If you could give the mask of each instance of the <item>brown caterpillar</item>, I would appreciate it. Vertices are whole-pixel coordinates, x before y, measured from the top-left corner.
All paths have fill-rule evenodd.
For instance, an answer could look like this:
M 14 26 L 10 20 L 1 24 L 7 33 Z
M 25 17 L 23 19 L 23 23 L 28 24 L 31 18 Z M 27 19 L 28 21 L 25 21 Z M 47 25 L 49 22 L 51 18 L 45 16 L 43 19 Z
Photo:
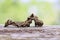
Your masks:
M 43 21 L 38 19 L 39 18 L 32 13 L 30 17 L 28 18 L 32 18 L 30 19 L 34 20 L 35 24 L 35 27 L 39 27 L 43 26 Z
M 11 25 L 19 27 L 30 27 L 30 25 L 32 22 L 33 21 L 29 18 L 27 18 L 27 20 L 23 22 L 15 22 L 11 20 L 7 20 L 7 22 L 6 22 L 4 27 L 8 27 L 6 26 Z

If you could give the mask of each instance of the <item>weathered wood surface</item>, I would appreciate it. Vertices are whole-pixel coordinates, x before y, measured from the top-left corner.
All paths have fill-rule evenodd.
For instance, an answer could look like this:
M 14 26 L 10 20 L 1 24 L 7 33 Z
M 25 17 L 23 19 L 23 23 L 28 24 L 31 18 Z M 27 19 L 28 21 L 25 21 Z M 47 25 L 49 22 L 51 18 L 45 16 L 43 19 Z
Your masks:
M 13 26 L 9 26 L 6 28 L 5 28 L 2 26 L 0 26 L 0 40 L 60 40 L 60 25 L 46 25 L 42 27 L 31 27 L 21 28 L 17 28 Z

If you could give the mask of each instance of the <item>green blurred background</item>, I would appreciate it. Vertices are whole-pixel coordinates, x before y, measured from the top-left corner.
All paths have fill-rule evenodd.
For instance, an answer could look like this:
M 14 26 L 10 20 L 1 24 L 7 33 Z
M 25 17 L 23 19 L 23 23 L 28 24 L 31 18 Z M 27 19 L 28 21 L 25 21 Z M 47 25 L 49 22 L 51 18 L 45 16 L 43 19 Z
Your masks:
M 59 0 L 0 0 L 0 24 L 3 24 L 7 21 L 5 20 L 11 19 L 15 21 L 23 21 L 27 19 L 27 17 L 31 15 L 31 13 L 34 13 L 37 17 L 38 15 L 39 19 L 43 20 L 44 24 L 47 25 L 59 25 L 60 23 L 59 19 L 60 20 L 59 6 Z

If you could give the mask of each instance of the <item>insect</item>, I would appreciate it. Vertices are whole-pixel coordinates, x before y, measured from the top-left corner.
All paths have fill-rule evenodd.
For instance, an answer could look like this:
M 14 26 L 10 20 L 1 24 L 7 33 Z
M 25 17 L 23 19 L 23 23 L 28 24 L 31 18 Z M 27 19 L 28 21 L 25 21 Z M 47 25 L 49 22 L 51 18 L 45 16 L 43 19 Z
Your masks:
M 27 18 L 27 20 L 23 22 L 19 22 L 10 20 L 6 20 L 8 21 L 6 22 L 4 27 L 8 27 L 6 26 L 11 25 L 19 27 L 30 27 L 30 25 L 32 22 L 33 21 L 29 18 Z
M 30 17 L 33 21 L 34 19 L 35 24 L 35 27 L 42 27 L 43 25 L 43 21 L 38 19 L 39 18 L 32 13 Z

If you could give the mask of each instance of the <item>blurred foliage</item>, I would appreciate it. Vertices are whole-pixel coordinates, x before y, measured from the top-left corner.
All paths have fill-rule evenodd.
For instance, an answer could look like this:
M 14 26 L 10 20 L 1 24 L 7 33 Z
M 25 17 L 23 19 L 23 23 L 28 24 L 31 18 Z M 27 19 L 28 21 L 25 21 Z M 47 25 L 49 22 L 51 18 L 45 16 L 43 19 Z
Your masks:
M 25 2 L 26 1 L 22 1 L 26 3 L 22 3 L 21 0 L 4 0 L 2 1 L 0 0 L 0 23 L 2 24 L 6 22 L 6 20 L 11 19 L 15 21 L 22 21 L 26 20 L 29 15 L 30 15 L 28 11 L 30 6 L 36 6 L 38 8 L 37 15 L 39 18 L 39 19 L 43 20 L 46 25 L 49 24 L 49 25 L 56 24 L 56 22 L 58 19 L 57 18 L 58 16 L 56 15 L 58 15 L 56 10 L 53 9 L 54 5 L 53 7 L 54 4 L 53 3 L 45 2 L 37 2 L 34 0 L 30 0 L 32 1 L 27 3 L 27 1 Z

